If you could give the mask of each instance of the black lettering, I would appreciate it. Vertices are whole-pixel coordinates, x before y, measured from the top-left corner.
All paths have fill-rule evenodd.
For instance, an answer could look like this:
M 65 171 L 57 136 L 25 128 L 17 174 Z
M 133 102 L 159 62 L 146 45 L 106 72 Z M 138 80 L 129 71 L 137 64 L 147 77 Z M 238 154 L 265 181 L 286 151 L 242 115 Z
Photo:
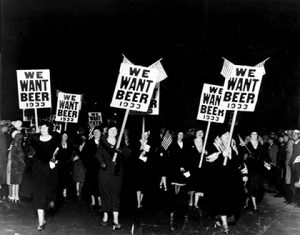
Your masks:
M 216 87 L 214 87 L 210 86 L 209 88 L 209 92 L 212 93 L 216 93 L 218 88 Z
M 147 103 L 148 95 L 149 94 L 141 94 L 140 102 L 138 103 L 142 103 L 142 102 L 146 104 Z
M 228 80 L 227 89 L 228 90 L 234 90 L 235 85 L 236 85 L 237 78 L 232 77 Z
M 25 76 L 26 79 L 30 79 L 34 78 L 34 72 L 24 72 Z
M 142 77 L 147 78 L 149 77 L 148 72 L 149 74 L 150 70 L 143 70 Z
M 116 99 L 121 99 L 119 100 L 123 99 L 125 93 L 126 92 L 122 90 L 118 90 L 116 95 Z
M 254 103 L 255 94 L 251 93 L 249 93 L 247 99 L 247 103 Z
M 255 73 L 256 70 L 254 69 L 249 69 L 248 73 L 248 77 L 255 77 L 254 73 Z
M 140 93 L 136 92 L 133 94 L 132 101 L 133 102 L 138 102 L 138 99 L 140 95 Z
M 131 99 L 130 99 L 132 94 L 134 93 L 130 91 L 127 91 L 125 96 L 124 99 L 126 101 L 131 101 Z
M 236 75 L 239 76 L 245 76 L 245 74 L 247 70 L 248 69 L 242 68 L 236 68 Z
M 28 87 L 28 81 L 27 80 L 23 81 L 25 80 L 20 80 L 21 91 L 27 91 Z
M 20 96 L 22 102 L 28 101 L 27 100 L 27 94 L 25 93 L 21 93 Z
M 130 77 L 121 76 L 121 80 L 120 87 L 122 89 L 127 89 L 128 86 L 131 79 L 130 78 Z
M 227 102 L 231 100 L 232 93 L 230 92 L 225 92 L 224 97 L 224 101 Z
M 129 70 L 130 76 L 135 75 L 133 76 L 138 76 L 140 72 L 141 69 L 137 68 L 135 68 L 129 67 Z
M 157 108 L 157 100 L 152 99 L 150 102 L 150 107 L 153 108 Z

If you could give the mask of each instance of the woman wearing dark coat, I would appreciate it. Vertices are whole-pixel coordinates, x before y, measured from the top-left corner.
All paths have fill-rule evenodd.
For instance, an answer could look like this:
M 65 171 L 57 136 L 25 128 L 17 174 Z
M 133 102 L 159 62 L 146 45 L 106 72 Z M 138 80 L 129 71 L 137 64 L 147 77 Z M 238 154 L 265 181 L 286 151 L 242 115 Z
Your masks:
M 229 132 L 224 129 L 219 131 L 220 135 L 216 137 L 212 145 L 207 148 L 208 152 L 208 156 L 205 158 L 208 164 L 209 182 L 207 197 L 210 203 L 211 215 L 216 218 L 216 222 L 215 226 L 222 226 L 225 233 L 229 233 L 228 223 L 227 220 L 228 216 L 238 216 L 242 206 L 243 184 L 242 172 L 246 166 L 243 162 L 241 157 L 238 156 L 237 148 L 233 140 L 229 146 Z
M 170 183 L 169 189 L 170 193 L 170 202 L 169 200 L 170 206 L 170 228 L 173 232 L 174 228 L 174 221 L 176 213 L 181 213 L 185 216 L 185 221 L 189 218 L 187 217 L 188 199 L 188 191 L 186 187 L 190 173 L 188 169 L 187 159 L 188 155 L 188 149 L 186 143 L 183 141 L 184 135 L 183 131 L 178 131 L 176 137 L 176 141 L 173 141 L 170 146 L 169 157 L 169 161 L 168 165 L 170 174 L 168 179 L 167 179 Z
M 96 126 L 93 131 L 93 137 L 87 141 L 82 150 L 81 155 L 81 159 L 84 166 L 86 170 L 85 173 L 85 179 L 84 190 L 90 201 L 90 210 L 92 210 L 99 209 L 101 205 L 101 199 L 99 190 L 98 186 L 98 182 L 99 164 L 97 160 L 96 155 L 98 149 L 101 141 L 102 129 L 98 126 Z
M 34 158 L 33 161 L 33 205 L 37 211 L 38 217 L 38 231 L 44 230 L 46 221 L 45 220 L 45 210 L 49 201 L 53 208 L 54 205 L 54 199 L 56 198 L 57 184 L 57 171 L 55 165 L 55 160 L 54 155 L 55 151 L 58 146 L 58 141 L 56 137 L 50 134 L 50 123 L 46 122 L 41 123 L 40 134 L 33 135 L 33 138 L 29 141 L 34 151 L 29 155 Z
M 248 170 L 248 181 L 246 186 L 247 190 L 247 197 L 245 205 L 246 209 L 250 206 L 248 205 L 249 199 L 251 199 L 252 204 L 254 212 L 258 212 L 257 203 L 257 199 L 260 199 L 262 197 L 264 190 L 263 182 L 265 181 L 263 176 L 265 171 L 264 163 L 263 148 L 262 144 L 258 140 L 258 133 L 254 131 L 250 133 L 250 140 L 245 147 L 247 151 L 244 156 L 246 160 L 245 160 Z
M 11 194 L 9 197 L 9 200 L 15 203 L 19 203 L 19 187 L 22 181 L 23 174 L 25 167 L 24 157 L 24 153 L 22 147 L 23 136 L 19 130 L 13 130 L 11 135 L 13 139 L 10 145 L 9 151 L 8 154 L 7 177 L 7 184 L 9 185 Z
M 153 165 L 154 151 L 154 147 L 151 141 L 150 130 L 143 133 L 141 138 L 137 144 L 133 156 L 134 156 L 133 165 L 134 165 L 133 172 L 134 176 L 133 178 L 133 182 L 137 198 L 137 208 L 143 207 L 143 200 L 145 193 L 148 197 L 150 190 L 153 190 L 154 174 Z
M 190 141 L 188 148 L 188 155 L 189 169 L 191 172 L 191 176 L 188 183 L 190 198 L 189 204 L 190 208 L 195 207 L 193 208 L 199 209 L 199 200 L 204 197 L 206 190 L 206 184 L 207 186 L 206 178 L 207 180 L 206 171 L 206 163 L 203 159 L 202 163 L 201 168 L 199 166 L 201 159 L 202 152 L 206 150 L 203 149 L 203 140 L 204 134 L 203 129 L 199 128 L 197 129 L 196 130 L 195 137 L 191 140 Z M 203 200 L 201 200 L 201 201 L 203 205 Z
M 69 195 L 70 188 L 72 181 L 72 156 L 73 148 L 72 144 L 69 140 L 69 135 L 65 132 L 64 131 L 61 135 L 61 140 L 59 145 L 56 151 L 55 157 L 57 161 L 58 179 L 58 198 L 59 202 L 68 197 Z
M 97 152 L 96 157 L 100 165 L 98 178 L 99 186 L 100 193 L 102 201 L 102 209 L 104 213 L 102 221 L 102 225 L 106 225 L 108 220 L 108 213 L 113 213 L 113 230 L 118 229 L 122 229 L 119 221 L 120 195 L 122 186 L 123 174 L 123 157 L 129 154 L 129 150 L 125 147 L 117 149 L 116 147 L 118 130 L 114 124 L 113 124 L 107 128 L 107 135 L 102 138 Z M 113 162 L 115 153 L 118 153 L 116 160 Z

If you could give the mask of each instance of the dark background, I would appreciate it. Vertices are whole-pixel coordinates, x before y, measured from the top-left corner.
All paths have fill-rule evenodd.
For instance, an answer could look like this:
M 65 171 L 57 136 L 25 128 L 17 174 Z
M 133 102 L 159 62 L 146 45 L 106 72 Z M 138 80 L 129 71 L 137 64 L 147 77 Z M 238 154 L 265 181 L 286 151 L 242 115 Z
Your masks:
M 300 1 L 277 0 L 150 0 L 21 0 L 1 0 L 1 119 L 21 119 L 22 115 L 18 107 L 16 69 L 50 69 L 50 73 L 54 108 L 56 104 L 55 89 L 72 93 L 84 94 L 84 102 L 81 117 L 85 116 L 85 111 L 101 111 L 108 117 L 116 112 L 119 119 L 123 118 L 124 110 L 113 110 L 109 108 L 123 53 L 134 64 L 148 66 L 163 57 L 162 63 L 169 77 L 161 83 L 161 104 L 159 117 L 147 117 L 147 122 L 157 126 L 164 125 L 189 128 L 196 125 L 206 126 L 205 122 L 196 121 L 201 91 L 203 83 L 223 85 L 224 79 L 220 74 L 224 57 L 236 64 L 253 66 L 270 56 L 265 65 L 266 73 L 263 79 L 255 112 L 239 112 L 237 119 L 238 127 L 246 131 L 252 128 L 266 131 L 300 127 L 299 109 L 300 103 L 300 84 L 299 80 L 300 60 Z M 39 116 L 48 115 L 50 110 L 39 110 Z M 227 115 L 227 123 L 233 113 L 229 111 Z M 141 117 L 130 117 L 129 120 L 137 120 Z

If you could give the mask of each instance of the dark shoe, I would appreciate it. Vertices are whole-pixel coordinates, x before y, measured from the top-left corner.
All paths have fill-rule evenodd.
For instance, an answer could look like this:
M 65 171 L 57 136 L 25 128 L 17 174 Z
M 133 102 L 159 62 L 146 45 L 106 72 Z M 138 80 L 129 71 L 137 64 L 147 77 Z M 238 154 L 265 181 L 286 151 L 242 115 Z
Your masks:
M 46 226 L 45 222 L 43 225 L 39 225 L 37 228 L 38 232 L 39 231 L 45 230 L 45 224 Z
M 120 230 L 122 228 L 121 224 L 117 224 L 113 223 L 113 228 L 111 229 L 116 230 Z
M 101 226 L 106 226 L 107 225 L 107 221 L 102 220 L 101 224 L 103 225 Z
M 230 232 L 229 228 L 228 227 L 224 227 L 223 230 L 223 231 L 225 234 L 229 234 Z
M 253 209 L 253 213 L 258 214 L 259 212 L 259 210 L 257 209 Z
M 279 193 L 275 195 L 274 196 L 274 197 L 279 198 L 279 197 L 283 197 L 284 196 L 280 193 Z

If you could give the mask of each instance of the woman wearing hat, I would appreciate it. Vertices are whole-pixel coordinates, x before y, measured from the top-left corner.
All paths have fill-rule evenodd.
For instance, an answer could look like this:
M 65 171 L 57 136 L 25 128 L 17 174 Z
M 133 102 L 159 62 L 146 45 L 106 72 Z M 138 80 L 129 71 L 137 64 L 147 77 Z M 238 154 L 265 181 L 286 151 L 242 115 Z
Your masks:
M 206 176 L 205 172 L 206 170 L 206 164 L 204 160 L 202 163 L 201 169 L 200 167 L 199 169 L 199 165 L 202 153 L 204 150 L 203 142 L 204 132 L 202 128 L 199 128 L 195 129 L 195 135 L 189 145 L 189 167 L 191 170 L 191 175 L 190 180 L 188 185 L 189 189 L 190 198 L 189 203 L 190 208 L 200 209 L 199 208 L 199 199 L 203 197 L 205 193 L 206 189 L 206 180 L 205 182 Z
M 25 167 L 24 157 L 24 153 L 22 147 L 23 136 L 19 130 L 15 128 L 12 131 L 11 135 L 13 139 L 10 145 L 8 154 L 7 175 L 7 183 L 9 186 L 10 190 L 9 200 L 15 203 L 18 203 L 20 199 L 19 198 L 19 186 L 22 182 L 22 178 Z
M 210 203 L 210 213 L 215 217 L 216 221 L 215 226 L 222 226 L 224 232 L 229 233 L 228 223 L 227 220 L 228 216 L 239 215 L 242 204 L 243 185 L 242 176 L 242 171 L 244 171 L 246 167 L 243 163 L 242 158 L 238 156 L 238 151 L 234 141 L 230 139 L 230 135 L 227 129 L 219 128 L 219 134 L 215 139 L 212 145 L 207 148 L 208 152 L 206 159 L 208 167 L 209 177 L 208 193 L 207 197 Z
M 98 178 L 99 186 L 100 193 L 102 201 L 102 209 L 104 213 L 102 221 L 102 225 L 106 225 L 108 221 L 108 213 L 112 213 L 113 217 L 113 230 L 117 229 L 118 230 L 122 228 L 119 222 L 120 195 L 121 191 L 123 175 L 123 157 L 126 156 L 126 147 L 116 149 L 118 129 L 115 124 L 112 124 L 107 127 L 107 135 L 102 138 L 97 152 L 96 157 L 100 165 Z M 115 153 L 118 153 L 116 160 L 117 161 L 113 161 Z
M 82 158 L 81 158 L 86 170 L 85 175 L 85 183 L 84 187 L 87 195 L 90 202 L 90 210 L 93 210 L 100 209 L 101 205 L 101 199 L 98 184 L 99 164 L 96 158 L 96 154 L 100 144 L 101 140 L 102 132 L 102 128 L 99 126 L 95 126 L 92 133 L 92 138 L 87 141 L 82 151 Z

